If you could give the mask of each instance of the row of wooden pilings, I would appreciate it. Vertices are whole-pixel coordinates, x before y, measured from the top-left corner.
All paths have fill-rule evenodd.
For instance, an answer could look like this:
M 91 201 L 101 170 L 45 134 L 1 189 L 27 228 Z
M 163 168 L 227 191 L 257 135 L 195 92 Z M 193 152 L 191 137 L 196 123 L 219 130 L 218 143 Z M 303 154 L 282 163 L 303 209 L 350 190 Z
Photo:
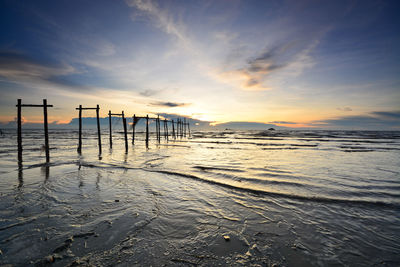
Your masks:
M 152 118 L 148 116 L 138 116 L 137 117 L 135 113 L 132 117 L 132 144 L 135 144 L 135 132 L 136 124 L 142 119 L 146 119 L 146 135 L 145 142 L 147 147 L 149 143 L 149 121 L 151 120 L 155 121 L 156 125 L 156 138 L 159 143 L 161 142 L 161 122 L 162 120 L 164 129 L 163 132 L 164 138 L 168 141 L 170 135 L 168 129 L 168 123 L 172 124 L 172 131 L 171 136 L 175 139 L 179 137 L 186 137 L 188 133 L 190 137 L 190 123 L 186 122 L 186 118 L 182 119 L 178 118 L 177 121 L 165 119 L 160 119 L 159 114 L 156 118 Z M 109 144 L 111 149 L 113 143 L 112 138 L 112 116 L 121 116 L 124 130 L 125 150 L 128 151 L 127 125 L 126 118 L 123 110 L 121 113 L 112 113 L 110 109 L 108 114 L 109 118 Z M 98 132 L 100 133 L 100 127 L 98 123 Z M 101 143 L 99 143 L 99 148 L 101 151 Z M 176 124 L 176 130 L 174 129 Z M 99 135 L 99 141 L 100 139 L 100 134 Z
M 141 116 L 136 116 L 135 113 L 132 117 L 132 144 L 135 144 L 135 132 L 136 124 L 142 119 L 146 119 L 146 133 L 145 138 L 146 148 L 149 144 L 149 121 L 153 120 L 156 124 L 156 138 L 159 144 L 161 141 L 161 122 L 163 122 L 164 131 L 163 132 L 164 138 L 168 141 L 170 136 L 174 139 L 190 136 L 190 126 L 186 119 L 177 118 L 176 120 L 160 119 L 159 114 L 157 117 Z M 31 104 L 22 104 L 22 99 L 17 99 L 17 131 L 18 153 L 18 161 L 22 163 L 22 107 L 43 107 L 43 113 L 44 129 L 45 143 L 44 148 L 46 155 L 46 162 L 50 161 L 48 130 L 48 124 L 47 107 L 53 107 L 53 105 L 48 105 L 46 99 L 43 99 L 43 105 Z M 78 145 L 77 152 L 82 153 L 82 110 L 96 110 L 97 129 L 99 154 L 102 154 L 101 132 L 100 127 L 100 119 L 99 114 L 100 108 L 98 104 L 96 107 L 83 107 L 80 105 L 75 109 L 79 111 L 79 122 Z M 118 116 L 122 117 L 123 127 L 124 131 L 125 149 L 128 153 L 128 144 L 127 123 L 124 111 L 120 113 L 112 113 L 110 109 L 108 114 L 109 120 L 109 144 L 111 149 L 113 144 L 112 137 L 112 116 Z M 172 128 L 171 136 L 169 133 L 168 124 L 171 124 Z

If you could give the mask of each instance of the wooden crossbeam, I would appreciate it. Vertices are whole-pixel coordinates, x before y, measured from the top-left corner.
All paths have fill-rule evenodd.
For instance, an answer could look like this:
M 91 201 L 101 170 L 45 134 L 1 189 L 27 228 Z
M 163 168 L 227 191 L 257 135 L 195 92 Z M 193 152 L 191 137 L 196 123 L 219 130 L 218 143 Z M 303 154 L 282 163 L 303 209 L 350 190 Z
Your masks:
M 99 107 L 93 108 L 87 108 L 79 107 L 75 109 L 78 110 L 95 110 L 99 109 Z
M 147 119 L 147 117 L 145 116 L 136 116 L 136 119 Z M 157 118 L 148 117 L 149 120 L 157 120 Z
M 24 107 L 45 107 L 45 105 L 33 104 L 22 104 L 19 106 Z M 53 105 L 47 105 L 46 103 L 46 107 L 53 107 Z M 18 104 L 15 106 L 18 107 Z

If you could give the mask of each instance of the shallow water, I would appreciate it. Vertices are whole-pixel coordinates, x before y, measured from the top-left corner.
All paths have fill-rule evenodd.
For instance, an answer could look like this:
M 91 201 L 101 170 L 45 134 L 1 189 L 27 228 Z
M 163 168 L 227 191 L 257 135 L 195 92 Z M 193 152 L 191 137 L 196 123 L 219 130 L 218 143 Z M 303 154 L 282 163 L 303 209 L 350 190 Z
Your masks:
M 50 130 L 51 162 L 49 166 L 44 165 L 44 154 L 41 150 L 43 135 L 41 131 L 24 130 L 23 140 L 24 150 L 22 167 L 17 164 L 15 131 L 6 131 L 0 139 L 0 263 L 20 266 L 44 264 L 48 261 L 54 261 L 53 266 L 64 266 L 72 263 L 127 266 L 138 265 L 260 265 L 307 266 L 348 265 L 368 266 L 379 265 L 398 266 L 400 262 L 400 142 L 400 132 L 320 131 L 250 131 L 194 132 L 190 138 L 162 139 L 159 145 L 153 136 L 148 149 L 144 145 L 144 134 L 138 133 L 135 145 L 129 144 L 129 153 L 124 152 L 123 136 L 119 131 L 114 134 L 113 150 L 109 150 L 107 131 L 103 132 L 103 154 L 98 157 L 96 131 L 85 130 L 82 155 L 76 154 L 77 132 L 69 130 Z M 223 235 L 228 235 L 231 240 L 225 241 Z

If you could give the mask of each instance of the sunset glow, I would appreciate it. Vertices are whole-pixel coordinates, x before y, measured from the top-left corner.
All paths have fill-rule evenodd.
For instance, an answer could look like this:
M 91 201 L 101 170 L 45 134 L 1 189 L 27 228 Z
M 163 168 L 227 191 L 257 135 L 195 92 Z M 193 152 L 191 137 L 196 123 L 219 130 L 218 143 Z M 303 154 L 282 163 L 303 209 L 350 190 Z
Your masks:
M 76 116 L 75 107 L 81 104 L 88 106 L 101 104 L 101 116 L 106 116 L 108 110 L 124 110 L 128 115 L 165 113 L 182 115 L 196 119 L 214 122 L 242 121 L 268 123 L 276 121 L 278 126 L 295 127 L 348 127 L 354 121 L 354 127 L 367 128 L 399 129 L 399 50 L 400 44 L 398 32 L 399 19 L 394 10 L 395 2 L 366 1 L 348 2 L 291 1 L 287 2 L 259 1 L 196 1 L 192 2 L 128 0 L 124 1 L 101 1 L 94 4 L 65 1 L 43 1 L 39 3 L 28 1 L 3 1 L 1 11 L 0 63 L 1 123 L 14 121 L 16 98 L 24 98 L 23 102 L 36 103 L 45 98 L 56 107 L 50 113 L 50 121 L 68 122 Z M 26 112 L 25 119 L 30 122 L 39 121 L 37 116 Z M 390 115 L 384 117 L 382 111 Z

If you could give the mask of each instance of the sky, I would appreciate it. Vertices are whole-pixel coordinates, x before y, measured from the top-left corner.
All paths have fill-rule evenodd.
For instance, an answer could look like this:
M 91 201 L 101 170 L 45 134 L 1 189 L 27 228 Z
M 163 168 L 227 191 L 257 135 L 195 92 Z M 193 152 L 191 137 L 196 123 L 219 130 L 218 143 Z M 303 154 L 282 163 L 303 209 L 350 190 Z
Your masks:
M 45 97 L 54 107 L 49 109 L 49 120 L 54 124 L 65 124 L 77 117 L 76 106 L 92 107 L 99 103 L 101 116 L 106 116 L 109 110 L 116 112 L 123 110 L 127 115 L 164 114 L 176 114 L 216 124 L 230 122 L 251 122 L 298 128 L 400 130 L 400 5 L 399 1 L 300 1 L 258 1 L 246 0 L 206 1 L 95 0 L 65 1 L 24 1 L 0 0 L 0 122 L 4 125 L 15 120 L 17 99 L 22 98 L 22 103 L 39 104 Z M 42 109 L 23 108 L 24 123 L 41 123 Z M 94 116 L 89 110 L 84 116 Z

